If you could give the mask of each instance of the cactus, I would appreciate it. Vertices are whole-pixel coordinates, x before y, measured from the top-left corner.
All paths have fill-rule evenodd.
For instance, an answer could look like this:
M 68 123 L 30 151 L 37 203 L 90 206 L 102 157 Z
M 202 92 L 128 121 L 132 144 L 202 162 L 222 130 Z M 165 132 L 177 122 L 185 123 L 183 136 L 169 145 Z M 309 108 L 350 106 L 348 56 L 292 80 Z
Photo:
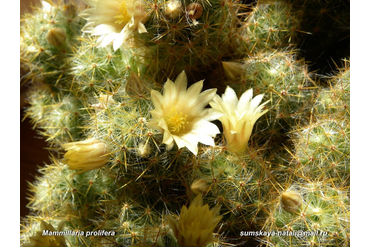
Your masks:
M 299 52 L 301 39 L 313 30 L 304 21 L 313 14 L 307 2 L 298 0 L 278 1 L 261 0 L 248 4 L 233 0 L 147 0 L 85 0 L 85 8 L 72 1 L 44 1 L 30 13 L 23 15 L 21 21 L 21 66 L 25 72 L 24 79 L 30 87 L 24 119 L 28 119 L 45 139 L 51 151 L 50 162 L 39 168 L 40 175 L 29 185 L 31 214 L 21 219 L 21 246 L 203 246 L 349 246 L 350 132 L 350 70 L 349 57 L 344 60 L 342 66 L 326 74 L 317 74 Z M 315 232 L 313 236 L 282 235 L 260 236 L 251 234 L 261 231 Z
M 252 8 L 252 12 L 245 19 L 245 23 L 242 29 L 244 33 L 242 35 L 244 43 L 249 53 L 255 53 L 258 51 L 272 51 L 275 49 L 294 45 L 299 27 L 300 22 L 301 24 L 301 17 L 298 11 L 294 10 L 292 4 L 288 4 L 283 1 L 275 1 L 263 0 L 265 1 L 260 1 Z
M 317 245 L 322 246 L 349 246 L 349 199 L 346 187 L 340 188 L 309 181 L 305 183 L 302 181 L 296 184 L 292 184 L 288 191 L 293 191 L 303 200 L 295 210 L 286 210 L 283 206 L 283 200 L 281 196 L 275 199 L 270 208 L 266 220 L 260 228 L 274 234 L 261 238 L 261 246 L 313 246 Z

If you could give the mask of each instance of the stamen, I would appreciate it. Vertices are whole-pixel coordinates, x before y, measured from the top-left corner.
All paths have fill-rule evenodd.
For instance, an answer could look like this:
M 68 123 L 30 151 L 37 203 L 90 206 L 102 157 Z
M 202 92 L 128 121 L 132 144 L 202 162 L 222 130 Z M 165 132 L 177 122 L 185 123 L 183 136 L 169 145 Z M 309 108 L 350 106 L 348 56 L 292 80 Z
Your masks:
M 120 24 L 124 23 L 128 23 L 130 21 L 131 17 L 128 13 L 127 10 L 127 4 L 125 0 L 123 0 L 120 5 L 119 8 L 118 15 L 114 16 L 114 18 L 119 19 L 114 22 Z
M 185 114 L 181 112 L 179 112 L 174 109 L 172 109 L 169 114 L 165 117 L 165 120 L 167 124 L 168 128 L 171 133 L 177 133 L 184 129 L 189 122 L 186 121 L 188 116 Z

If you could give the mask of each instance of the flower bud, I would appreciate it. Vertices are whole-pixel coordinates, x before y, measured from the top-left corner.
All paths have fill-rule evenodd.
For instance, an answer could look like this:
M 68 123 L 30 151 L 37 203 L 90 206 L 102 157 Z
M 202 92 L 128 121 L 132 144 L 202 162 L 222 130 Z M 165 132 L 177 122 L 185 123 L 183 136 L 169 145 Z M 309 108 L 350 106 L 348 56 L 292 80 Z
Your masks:
M 151 148 L 149 144 L 147 143 L 142 142 L 140 143 L 139 144 L 137 148 L 137 152 L 139 156 L 144 158 L 148 156 L 151 152 Z
M 182 12 L 181 2 L 176 0 L 171 0 L 166 4 L 165 11 L 164 11 L 167 16 L 171 18 L 175 18 L 179 17 Z
M 64 156 L 63 162 L 69 165 L 70 169 L 75 170 L 84 169 L 80 173 L 90 170 L 97 169 L 103 167 L 108 161 L 109 157 L 107 154 L 107 149 L 106 145 L 102 142 L 93 138 L 91 138 L 83 141 L 73 142 L 60 145 L 67 151 Z
M 186 11 L 187 15 L 190 19 L 195 20 L 201 17 L 201 16 L 203 12 L 203 8 L 201 4 L 197 3 L 191 3 L 186 7 Z
M 296 192 L 292 191 L 286 191 L 288 192 L 283 192 L 281 196 L 281 203 L 284 210 L 290 212 L 296 211 L 302 203 L 302 199 L 300 195 Z
M 58 47 L 65 43 L 66 38 L 66 34 L 64 30 L 62 28 L 56 27 L 55 28 L 51 28 L 48 32 L 46 36 L 46 38 L 47 42 L 56 47 Z
M 243 73 L 244 73 L 245 69 L 245 65 L 237 62 L 222 62 L 222 65 L 226 75 L 229 79 L 234 80 L 240 78 Z
M 208 184 L 207 180 L 203 179 L 198 179 L 192 182 L 191 187 L 190 187 L 193 192 L 197 195 L 202 193 L 206 193 L 207 192 L 209 188 L 209 184 Z

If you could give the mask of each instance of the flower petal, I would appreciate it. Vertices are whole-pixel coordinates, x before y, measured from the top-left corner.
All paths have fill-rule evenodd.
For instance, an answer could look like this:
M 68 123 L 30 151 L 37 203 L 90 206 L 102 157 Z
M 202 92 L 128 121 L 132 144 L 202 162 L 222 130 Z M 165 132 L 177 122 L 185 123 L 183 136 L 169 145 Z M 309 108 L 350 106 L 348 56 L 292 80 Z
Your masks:
M 167 215 L 165 216 L 168 222 L 171 229 L 173 230 L 175 237 L 177 237 L 178 233 L 177 224 L 176 220 L 171 216 L 169 215 Z
M 250 89 L 248 90 L 242 94 L 239 101 L 237 105 L 237 109 L 236 109 L 239 113 L 243 113 L 245 111 L 249 108 L 250 102 L 252 99 L 253 93 L 253 89 Z
M 203 108 L 207 105 L 208 105 L 211 100 L 215 97 L 217 89 L 208 89 L 200 94 L 197 99 L 197 104 L 193 107 L 195 107 L 194 111 L 198 111 Z
M 251 102 L 250 109 L 253 111 L 257 108 L 260 103 L 261 102 L 264 95 L 262 94 L 255 96 Z
M 202 115 L 202 119 L 209 121 L 212 121 L 218 119 L 225 114 L 212 108 L 208 108 L 203 111 L 204 115 Z
M 86 4 L 90 6 L 91 8 L 85 10 L 80 13 L 80 17 L 85 19 L 89 22 L 82 28 L 82 32 L 92 32 L 93 35 L 100 36 L 108 36 L 100 39 L 100 46 L 104 46 L 113 41 L 113 46 L 114 50 L 119 49 L 123 43 L 127 41 L 130 35 L 136 30 L 140 33 L 148 32 L 143 24 L 148 20 L 146 19 L 147 12 L 142 5 L 142 0 L 131 0 L 124 2 L 117 0 L 84 0 Z M 120 14 L 123 10 L 127 14 Z M 126 16 L 120 19 L 122 15 Z M 119 8 L 127 8 L 124 10 Z M 114 32 L 118 35 L 113 35 Z
M 203 119 L 200 119 L 193 124 L 193 128 L 190 133 L 202 135 L 203 134 L 209 135 L 213 137 L 220 133 L 220 132 L 217 126 L 214 124 L 210 122 Z
M 140 34 L 143 33 L 147 33 L 148 32 L 144 24 L 140 22 L 138 24 L 138 31 Z
M 213 99 L 214 100 L 209 103 L 210 104 L 212 108 L 218 111 L 227 115 L 228 116 L 230 116 L 232 113 L 229 105 L 227 105 L 221 97 L 217 95 L 215 95 Z
M 185 93 L 187 86 L 187 77 L 185 73 L 185 71 L 182 71 L 177 77 L 175 81 L 175 85 L 176 91 L 179 93 L 177 94 L 181 94 Z
M 111 33 L 115 33 L 115 27 L 114 27 L 110 25 L 105 24 L 101 24 L 97 26 L 96 26 L 92 32 L 92 35 L 103 35 Z
M 177 98 L 177 93 L 175 84 L 169 79 L 165 82 L 163 94 L 165 100 L 164 105 L 171 105 L 170 108 L 173 108 Z
M 115 39 L 117 35 L 116 33 L 110 33 L 108 34 L 107 34 L 101 42 L 100 45 L 101 47 L 105 47 Z
M 162 104 L 164 100 L 164 98 L 158 91 L 154 90 L 152 90 L 151 93 L 151 99 L 153 103 L 155 108 L 157 109 L 161 109 L 163 106 Z
M 169 131 L 164 131 L 163 140 L 162 142 L 168 145 L 172 144 L 174 140 Z
M 238 99 L 236 94 L 234 90 L 231 87 L 227 86 L 225 92 L 222 96 L 223 101 L 229 106 L 231 110 L 237 109 L 236 108 L 238 103 Z
M 83 2 L 87 5 L 91 7 L 95 7 L 96 5 L 97 0 L 83 0 Z
M 208 145 L 213 147 L 214 145 L 215 147 L 214 139 L 211 137 L 207 135 L 199 135 L 198 137 L 198 141 L 203 144 Z

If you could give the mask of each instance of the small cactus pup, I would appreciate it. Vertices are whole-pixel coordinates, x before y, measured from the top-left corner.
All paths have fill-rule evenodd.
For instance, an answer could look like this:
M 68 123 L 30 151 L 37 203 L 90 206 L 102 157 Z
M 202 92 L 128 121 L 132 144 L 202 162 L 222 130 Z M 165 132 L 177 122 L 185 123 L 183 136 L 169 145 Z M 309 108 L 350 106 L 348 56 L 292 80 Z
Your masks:
M 349 120 L 331 119 L 327 119 L 323 118 L 305 127 L 301 126 L 300 125 L 299 130 L 293 132 L 293 140 L 295 148 L 295 151 L 292 155 L 292 164 L 297 165 L 301 171 L 308 176 L 314 176 L 325 180 L 330 178 L 334 184 L 341 185 L 349 185 L 350 171 L 350 125 Z
M 304 183 L 295 183 L 286 191 L 281 193 L 280 197 L 271 204 L 269 210 L 269 215 L 261 226 L 263 231 L 274 233 L 269 236 L 262 237 L 260 241 L 262 246 L 345 246 L 349 246 L 350 226 L 349 201 L 348 191 L 346 187 L 335 187 L 319 182 L 305 181 Z M 305 179 L 298 179 L 302 181 Z
M 318 115 L 322 118 L 344 118 L 349 119 L 350 115 L 350 63 L 349 59 L 343 59 L 343 68 L 338 68 L 336 73 L 332 76 L 324 77 L 328 83 L 328 87 L 324 87 L 319 91 L 317 99 L 315 105 L 315 109 Z
M 243 44 L 245 45 L 248 52 L 254 54 L 260 52 L 292 46 L 296 41 L 296 37 L 300 30 L 300 25 L 302 17 L 298 11 L 294 9 L 294 3 L 288 3 L 284 1 L 259 0 L 258 3 L 253 6 L 252 11 L 246 18 L 241 29 Z
M 275 118 L 288 129 L 295 121 L 293 120 L 307 118 L 307 111 L 312 108 L 315 90 L 317 87 L 315 80 L 315 74 L 309 72 L 307 64 L 303 61 L 297 58 L 297 52 L 293 50 L 278 51 L 271 52 L 260 52 L 251 57 L 247 57 L 239 62 L 243 65 L 239 66 L 245 70 L 240 73 L 240 78 L 237 82 L 230 85 L 239 91 L 245 90 L 252 87 L 256 93 L 263 93 L 265 98 L 270 100 L 271 108 L 269 112 L 271 114 L 271 118 Z
M 20 54 L 21 68 L 25 71 L 23 76 L 24 82 L 30 82 L 27 86 L 31 86 L 27 100 L 30 105 L 26 111 L 26 117 L 30 117 L 33 124 L 52 146 L 57 147 L 62 143 L 77 140 L 81 137 L 81 127 L 83 111 L 83 104 L 72 94 L 68 93 L 65 89 L 73 80 L 71 73 L 71 66 L 69 59 L 74 50 L 79 44 L 79 39 L 83 22 L 78 16 L 78 7 L 75 1 L 68 1 L 68 3 L 60 1 L 40 1 L 40 7 L 33 7 L 33 13 L 25 13 L 21 19 L 21 50 Z
M 264 151 L 262 147 L 254 147 L 250 145 L 243 153 L 230 151 L 226 144 L 222 146 L 208 147 L 204 147 L 197 157 L 189 157 L 185 163 L 188 171 L 183 176 L 184 183 L 187 184 L 189 194 L 203 195 L 204 200 L 209 204 L 213 204 L 222 205 L 220 214 L 223 215 L 222 226 L 218 231 L 222 237 L 222 242 L 226 244 L 237 244 L 243 243 L 244 239 L 240 238 L 240 233 L 241 229 L 252 229 L 253 226 L 264 220 L 268 208 L 271 200 L 277 193 L 275 182 L 277 178 L 269 171 L 270 165 L 269 161 L 263 158 Z
M 26 71 L 25 78 L 31 81 L 45 83 L 52 86 L 53 91 L 58 91 L 54 84 L 64 84 L 73 78 L 69 75 L 70 65 L 67 59 L 79 42 L 78 38 L 81 33 L 81 28 L 84 22 L 78 16 L 78 8 L 75 1 L 68 1 L 68 3 L 63 3 L 59 0 L 57 4 L 50 1 L 41 1 L 42 7 L 35 7 L 32 14 L 28 13 L 24 14 L 21 19 L 21 67 Z
M 83 108 L 83 104 L 78 98 L 71 94 L 67 95 L 60 93 L 55 94 L 49 85 L 44 85 L 32 87 L 26 100 L 30 104 L 26 110 L 25 118 L 29 117 L 34 128 L 36 128 L 41 135 L 45 137 L 47 142 L 52 146 L 57 147 L 64 143 L 83 138 L 83 119 L 87 112 Z
M 269 110 L 260 118 L 255 127 L 255 137 L 254 141 L 260 146 L 267 146 L 271 157 L 271 161 L 275 159 L 274 163 L 279 163 L 278 159 L 283 156 L 285 160 L 288 155 L 284 146 L 291 148 L 291 143 L 287 134 L 296 125 L 301 125 L 310 121 L 311 114 L 314 103 L 317 86 L 315 80 L 315 75 L 308 70 L 308 66 L 304 61 L 297 59 L 297 54 L 295 50 L 287 50 L 281 51 L 277 50 L 273 51 L 260 52 L 252 56 L 248 56 L 241 60 L 231 61 L 224 63 L 224 67 L 225 71 L 231 71 L 235 67 L 233 75 L 237 79 L 231 79 L 227 82 L 238 94 L 252 88 L 254 93 L 258 94 L 263 94 L 263 101 L 269 101 L 266 105 Z M 234 64 L 239 62 L 239 65 Z
M 94 36 L 88 36 L 86 35 L 80 38 L 81 44 L 71 56 L 71 70 L 74 80 L 70 82 L 69 87 L 65 89 L 83 99 L 87 99 L 99 94 L 115 93 L 122 87 L 127 87 L 126 95 L 133 96 L 138 93 L 145 99 L 145 92 L 154 87 L 152 80 L 152 76 L 146 73 L 152 61 L 148 48 L 144 45 L 136 44 L 132 46 L 128 46 L 123 49 L 114 50 L 112 46 L 98 47 L 98 38 Z M 137 83 L 143 84 L 135 88 Z
M 157 81 L 161 81 L 167 77 L 173 77 L 185 70 L 189 77 L 191 82 L 195 82 L 201 79 L 205 79 L 205 75 L 209 76 L 215 68 L 220 66 L 223 57 L 240 57 L 238 51 L 243 48 L 239 41 L 238 30 L 241 20 L 238 15 L 244 13 L 246 6 L 237 1 L 220 1 L 216 0 L 204 1 L 179 1 L 159 1 L 150 2 L 148 6 L 150 17 L 146 24 L 148 32 L 146 43 L 151 46 L 156 58 L 155 65 L 151 69 L 156 76 Z M 154 6 L 160 7 L 156 10 Z

